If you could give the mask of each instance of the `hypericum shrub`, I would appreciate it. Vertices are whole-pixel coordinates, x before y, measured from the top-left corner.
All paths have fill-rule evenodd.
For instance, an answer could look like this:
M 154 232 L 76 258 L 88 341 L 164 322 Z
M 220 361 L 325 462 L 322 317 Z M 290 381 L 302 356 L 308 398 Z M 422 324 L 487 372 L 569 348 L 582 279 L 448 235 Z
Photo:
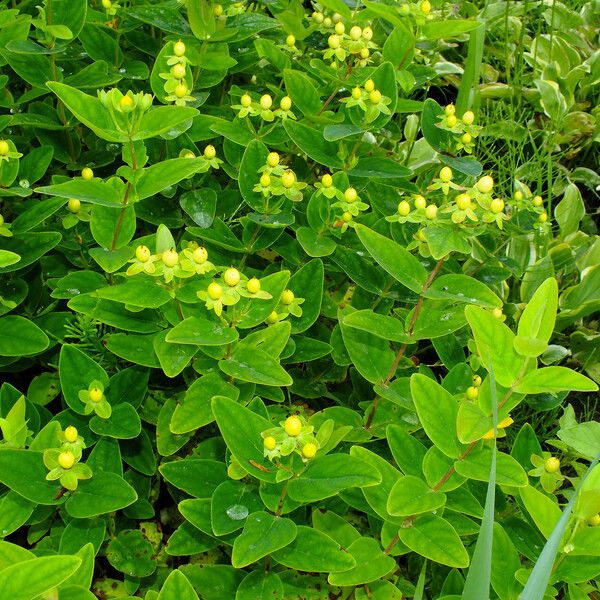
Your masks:
M 558 412 L 569 392 L 596 392 L 598 378 L 593 314 L 598 308 L 598 239 L 592 228 L 579 228 L 586 209 L 576 184 L 570 182 L 556 207 L 539 177 L 504 180 L 476 159 L 484 127 L 478 108 L 478 63 L 486 23 L 472 17 L 473 4 L 436 2 L 346 4 L 340 0 L 259 4 L 186 2 L 46 0 L 37 7 L 28 1 L 0 13 L 1 105 L 9 109 L 0 119 L 0 364 L 5 380 L 0 389 L 0 593 L 0 599 L 120 597 L 215 600 L 428 597 L 449 599 L 581 597 L 597 593 L 600 487 L 598 424 L 580 410 L 586 396 L 577 394 Z M 540 425 L 550 413 L 559 423 Z

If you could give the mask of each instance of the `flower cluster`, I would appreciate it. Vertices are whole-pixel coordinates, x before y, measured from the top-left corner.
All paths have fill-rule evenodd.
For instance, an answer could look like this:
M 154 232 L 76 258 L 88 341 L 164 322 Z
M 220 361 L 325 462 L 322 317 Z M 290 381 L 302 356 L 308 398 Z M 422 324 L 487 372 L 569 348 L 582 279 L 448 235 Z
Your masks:
M 126 271 L 127 275 L 133 276 L 143 272 L 152 276 L 164 278 L 166 283 L 170 283 L 174 277 L 183 278 L 188 278 L 194 275 L 204 275 L 215 270 L 214 264 L 208 260 L 208 251 L 192 240 L 180 253 L 174 247 L 153 254 L 145 244 L 137 246 L 134 257 L 129 261 L 130 265 Z
M 187 68 L 188 60 L 185 55 L 186 49 L 185 44 L 180 40 L 172 44 L 172 48 L 173 54 L 168 57 L 167 63 L 171 68 L 168 73 L 159 73 L 160 77 L 165 80 L 164 89 L 167 95 L 165 99 L 168 102 L 172 102 L 177 106 L 185 106 L 187 102 L 192 102 L 196 99 L 190 93 L 189 84 L 191 84 L 191 74 Z
M 283 96 L 279 101 L 279 108 L 273 108 L 274 100 L 270 94 L 266 93 L 261 96 L 257 102 L 250 94 L 246 92 L 240 98 L 240 103 L 232 105 L 231 108 L 238 111 L 238 117 L 241 119 L 247 117 L 259 117 L 265 121 L 271 122 L 278 118 L 284 120 L 288 118 L 297 119 L 292 110 L 292 99 L 288 96 Z
M 561 466 L 560 460 L 556 457 L 547 452 L 543 452 L 541 457 L 533 453 L 530 458 L 534 468 L 528 472 L 528 475 L 540 478 L 540 483 L 543 489 L 548 493 L 552 494 L 560 487 L 565 479 L 560 470 Z
M 355 106 L 359 107 L 365 114 L 365 121 L 367 124 L 373 122 L 381 114 L 391 115 L 391 112 L 388 106 L 391 102 L 390 98 L 383 95 L 375 86 L 373 79 L 368 79 L 364 84 L 362 88 L 357 86 L 352 89 L 350 97 L 342 99 L 348 108 Z
M 8 162 L 11 159 L 15 159 L 19 158 L 23 156 L 23 154 L 18 152 L 14 144 L 11 140 L 6 140 L 2 139 L 0 142 L 0 165 L 4 161 Z
M 403 223 L 407 222 L 425 224 L 439 220 L 446 220 L 447 215 L 454 224 L 466 224 L 494 223 L 502 230 L 503 222 L 509 219 L 509 215 L 505 211 L 505 201 L 501 198 L 493 197 L 494 179 L 488 175 L 483 176 L 473 185 L 469 187 L 455 183 L 453 171 L 447 165 L 440 170 L 438 175 L 427 188 L 428 192 L 441 191 L 443 196 L 441 206 L 432 201 L 428 201 L 423 195 L 417 194 L 412 197 L 412 206 L 409 199 L 404 199 L 399 202 L 396 214 L 386 217 L 387 221 Z M 451 192 L 459 192 L 453 196 Z
M 449 104 L 444 109 L 444 113 L 438 117 L 440 121 L 440 128 L 450 132 L 455 135 L 455 146 L 457 150 L 463 150 L 470 155 L 473 151 L 474 141 L 483 127 L 475 125 L 475 114 L 470 110 L 466 111 L 459 119 L 456 114 L 456 109 L 453 104 Z
M 45 465 L 49 472 L 46 476 L 46 480 L 51 481 L 59 480 L 60 484 L 66 489 L 70 491 L 76 490 L 78 485 L 78 481 L 84 479 L 90 479 L 92 476 L 92 471 L 89 466 L 80 462 L 82 455 L 82 451 L 86 447 L 82 436 L 79 435 L 77 429 L 73 426 L 68 426 L 64 431 L 60 433 L 60 448 L 54 448 L 46 449 L 43 454 L 43 460 Z
M 335 13 L 332 18 L 326 17 L 320 12 L 314 12 L 311 17 L 314 22 L 321 25 L 326 35 L 332 27 L 333 32 L 329 34 L 327 40 L 328 48 L 323 51 L 323 59 L 331 62 L 331 66 L 336 68 L 338 62 L 345 63 L 349 56 L 353 57 L 357 66 L 365 67 L 372 61 L 371 50 L 377 48 L 376 44 L 372 42 L 373 30 L 369 25 L 363 28 L 358 25 L 353 25 L 348 29 L 341 19 L 340 15 Z
M 290 314 L 296 317 L 302 316 L 302 308 L 299 306 L 304 303 L 305 299 L 300 297 L 295 296 L 292 290 L 287 289 L 282 292 L 278 305 L 266 319 L 266 323 L 270 325 L 274 324 L 287 318 Z
M 294 202 L 300 202 L 303 198 L 302 190 L 307 187 L 306 183 L 298 181 L 295 172 L 281 163 L 279 154 L 275 152 L 268 153 L 266 164 L 259 169 L 260 177 L 258 183 L 254 186 L 253 191 L 261 193 L 265 199 L 265 207 L 271 196 L 280 196 L 282 201 L 285 197 Z M 278 208 L 281 203 L 271 203 L 269 207 L 271 213 Z
M 88 390 L 80 390 L 78 394 L 80 401 L 85 405 L 84 410 L 84 414 L 88 415 L 94 412 L 99 418 L 107 419 L 112 415 L 112 408 L 104 393 L 104 386 L 99 380 L 93 380 L 89 385 Z
M 306 424 L 305 419 L 299 415 L 293 415 L 288 417 L 277 426 L 266 430 L 261 433 L 263 440 L 264 452 L 264 456 L 273 461 L 278 458 L 288 456 L 296 452 L 302 459 L 305 462 L 315 457 L 319 448 L 319 444 L 313 433 L 314 427 Z
M 102 90 L 98 90 L 98 97 L 103 106 L 107 109 L 117 130 L 131 136 L 137 131 L 139 123 L 143 114 L 152 106 L 153 99 L 152 95 L 143 92 L 135 93 L 128 91 L 124 94 L 118 88 L 113 88 L 108 91 Z M 82 171 L 82 177 L 86 178 Z
M 101 5 L 105 10 L 107 15 L 111 16 L 115 16 L 117 12 L 121 7 L 117 2 L 110 0 L 101 0 Z
M 253 299 L 258 299 L 267 300 L 272 298 L 271 294 L 261 289 L 261 281 L 255 277 L 249 279 L 236 268 L 230 267 L 222 271 L 221 276 L 217 279 L 213 279 L 206 289 L 197 292 L 198 298 L 204 301 L 206 309 L 213 310 L 217 316 L 221 316 L 224 306 L 232 306 L 238 303 L 242 297 Z

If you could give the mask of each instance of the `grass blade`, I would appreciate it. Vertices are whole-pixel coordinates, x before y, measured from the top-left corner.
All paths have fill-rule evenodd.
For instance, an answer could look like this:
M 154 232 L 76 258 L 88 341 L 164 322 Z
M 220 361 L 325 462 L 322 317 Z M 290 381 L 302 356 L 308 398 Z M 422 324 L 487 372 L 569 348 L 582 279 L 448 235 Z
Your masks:
M 496 459 L 497 406 L 496 385 L 491 362 L 488 367 L 490 375 L 490 389 L 491 387 L 494 434 L 492 456 L 486 500 L 482 522 L 475 549 L 462 594 L 462 600 L 482 600 L 489 597 L 490 584 L 491 580 L 492 554 L 493 529 L 494 523 L 496 475 Z
M 576 500 L 583 483 L 591 471 L 600 460 L 600 452 L 598 452 L 575 491 L 566 507 L 564 508 L 563 513 L 547 541 L 538 559 L 535 564 L 531 574 L 521 595 L 519 600 L 543 600 L 553 568 L 559 547 L 569 521 L 573 506 Z
M 457 114 L 461 115 L 475 104 L 477 87 L 479 81 L 479 77 L 484 47 L 485 33 L 485 23 L 482 22 L 480 26 L 471 32 L 467 56 L 462 79 L 459 88 L 456 103 Z

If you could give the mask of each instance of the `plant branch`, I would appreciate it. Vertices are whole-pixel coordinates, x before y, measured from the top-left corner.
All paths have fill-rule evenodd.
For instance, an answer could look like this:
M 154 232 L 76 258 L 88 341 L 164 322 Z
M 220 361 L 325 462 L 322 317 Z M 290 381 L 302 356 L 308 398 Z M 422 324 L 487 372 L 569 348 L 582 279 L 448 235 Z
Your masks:
M 424 294 L 431 285 L 433 281 L 443 266 L 444 258 L 438 260 L 434 268 L 425 282 L 423 286 L 408 327 L 407 331 L 407 335 L 411 337 L 418 318 L 420 314 L 424 300 Z M 381 386 L 387 386 L 393 377 L 410 342 L 405 342 L 400 347 L 394 359 L 385 379 Z M 367 430 L 371 427 L 379 402 L 381 396 L 377 396 L 374 400 L 368 417 L 365 426 Z

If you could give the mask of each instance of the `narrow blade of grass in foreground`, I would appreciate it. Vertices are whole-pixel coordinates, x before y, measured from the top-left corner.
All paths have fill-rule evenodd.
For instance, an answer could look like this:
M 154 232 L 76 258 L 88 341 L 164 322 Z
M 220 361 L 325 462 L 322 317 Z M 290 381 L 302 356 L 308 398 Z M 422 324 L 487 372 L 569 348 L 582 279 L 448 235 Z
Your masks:
M 493 368 L 490 361 L 489 368 L 493 418 L 494 438 L 489 479 L 483 518 L 475 549 L 466 580 L 461 600 L 481 600 L 489 597 L 489 593 L 491 577 L 493 532 L 495 503 L 496 471 L 497 450 L 496 439 L 498 415 L 496 387 Z

